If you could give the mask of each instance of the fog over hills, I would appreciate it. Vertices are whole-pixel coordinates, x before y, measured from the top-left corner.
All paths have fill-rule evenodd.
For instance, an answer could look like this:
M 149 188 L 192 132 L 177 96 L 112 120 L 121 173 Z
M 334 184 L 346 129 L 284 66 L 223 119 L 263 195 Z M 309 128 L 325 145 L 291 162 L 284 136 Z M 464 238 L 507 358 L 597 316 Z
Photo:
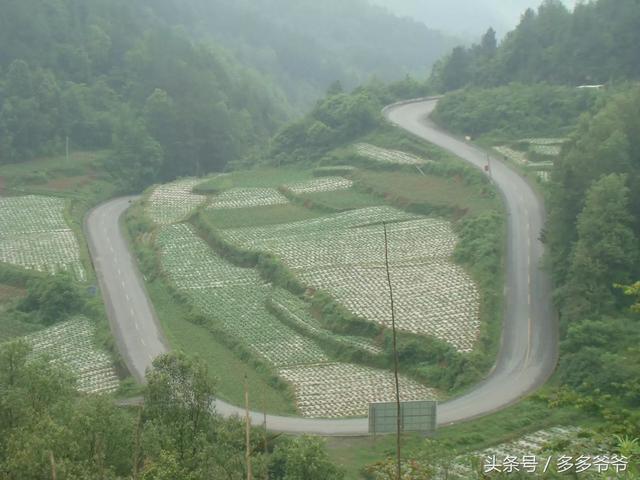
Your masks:
M 528 8 L 536 8 L 543 0 L 368 0 L 372 3 L 383 6 L 399 15 L 408 16 L 423 22 L 430 27 L 458 35 L 466 39 L 474 40 L 491 25 L 501 36 L 509 30 L 516 26 L 522 13 Z M 568 7 L 573 7 L 577 0 L 562 0 Z

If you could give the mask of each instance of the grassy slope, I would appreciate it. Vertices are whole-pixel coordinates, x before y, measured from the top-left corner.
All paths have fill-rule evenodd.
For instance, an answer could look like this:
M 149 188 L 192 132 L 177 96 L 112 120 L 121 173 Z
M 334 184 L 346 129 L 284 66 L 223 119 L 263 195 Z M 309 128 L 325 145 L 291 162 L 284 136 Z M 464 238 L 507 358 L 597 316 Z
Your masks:
M 258 170 L 237 171 L 231 174 L 218 176 L 199 185 L 194 191 L 206 194 L 214 193 L 218 191 L 241 187 L 248 188 L 258 188 L 277 187 L 283 184 L 303 181 L 312 178 L 312 171 L 298 168 L 281 168 L 262 168 Z
M 233 228 L 237 228 L 247 226 L 264 226 L 303 220 L 318 217 L 321 213 L 296 205 L 289 204 L 285 205 L 264 206 L 260 207 L 231 209 L 209 210 L 204 213 L 208 219 L 220 229 Z
M 199 356 L 208 365 L 209 371 L 216 381 L 216 392 L 219 397 L 236 405 L 242 405 L 244 401 L 243 380 L 246 374 L 249 384 L 253 408 L 259 410 L 266 408 L 268 412 L 278 414 L 294 414 L 295 410 L 291 402 L 282 391 L 270 384 L 268 376 L 257 371 L 250 365 L 242 360 L 230 349 L 215 339 L 208 330 L 187 320 L 188 312 L 184 306 L 175 301 L 162 280 L 158 279 L 146 284 L 157 313 L 165 335 L 172 349 L 181 350 L 189 355 Z
M 404 172 L 391 172 L 357 171 L 354 176 L 356 183 L 366 189 L 386 197 L 388 202 L 402 206 L 420 203 L 427 203 L 437 208 L 448 208 L 452 206 L 464 214 L 476 215 L 489 210 L 499 210 L 500 206 L 498 201 L 494 198 L 478 195 L 477 189 L 465 184 L 461 178 L 445 178 L 432 175 L 423 175 Z

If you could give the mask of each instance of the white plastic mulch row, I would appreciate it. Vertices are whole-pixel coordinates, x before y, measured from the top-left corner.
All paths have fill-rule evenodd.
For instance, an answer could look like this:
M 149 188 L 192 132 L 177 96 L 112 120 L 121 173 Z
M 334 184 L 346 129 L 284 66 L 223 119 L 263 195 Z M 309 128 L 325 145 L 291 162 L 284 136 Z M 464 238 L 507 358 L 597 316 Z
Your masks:
M 245 208 L 262 206 L 281 205 L 289 203 L 287 198 L 274 188 L 232 188 L 221 193 L 214 198 L 208 209 L 222 209 Z
M 353 185 L 353 181 L 342 177 L 321 177 L 309 181 L 285 185 L 283 186 L 287 189 L 296 194 L 317 193 L 350 189 Z
M 162 227 L 157 238 L 164 270 L 179 289 L 189 297 L 200 311 L 209 318 L 219 323 L 227 332 L 247 345 L 260 357 L 276 368 L 284 378 L 293 384 L 300 411 L 306 416 L 331 417 L 355 415 L 365 413 L 362 407 L 384 394 L 386 398 L 390 398 L 386 384 L 379 380 L 389 378 L 389 372 L 365 368 L 367 375 L 362 374 L 362 367 L 349 364 L 332 362 L 315 342 L 282 323 L 266 309 L 267 298 L 274 292 L 273 287 L 265 283 L 253 269 L 241 268 L 230 264 L 215 254 L 202 239 L 198 237 L 188 225 L 178 224 Z M 312 372 L 325 372 L 325 381 L 332 385 L 332 390 L 321 388 L 326 392 L 321 396 L 314 397 L 309 383 L 314 377 Z M 416 398 L 433 398 L 433 391 L 403 377 L 403 382 Z M 331 367 L 322 371 L 323 366 Z
M 78 317 L 38 332 L 24 337 L 27 342 L 32 346 L 34 355 L 44 355 L 53 362 L 68 368 L 76 376 L 78 389 L 86 393 L 107 393 L 115 391 L 119 385 L 119 380 L 109 355 L 94 344 L 93 339 L 95 328 L 89 320 L 83 317 Z
M 243 248 L 275 254 L 307 285 L 327 291 L 353 313 L 384 325 L 390 323 L 390 310 L 387 279 L 384 264 L 384 235 L 381 220 L 388 221 L 389 252 L 398 326 L 402 329 L 414 333 L 432 335 L 449 343 L 462 353 L 472 350 L 480 328 L 479 315 L 479 295 L 476 285 L 465 271 L 450 260 L 457 240 L 449 222 L 407 214 L 390 207 L 372 207 L 315 219 L 275 226 L 226 230 L 221 233 L 229 241 Z
M 567 142 L 569 140 L 566 138 L 527 138 L 520 141 L 532 145 L 561 145 Z
M 555 157 L 559 156 L 561 153 L 561 145 L 531 145 L 530 150 L 541 155 Z
M 319 321 L 311 315 L 308 305 L 302 300 L 284 289 L 274 289 L 270 300 L 273 306 L 284 315 L 300 329 L 312 336 L 319 338 L 329 339 L 338 343 L 376 355 L 383 353 L 383 350 L 369 338 L 346 335 L 338 335 L 322 327 Z
M 189 178 L 180 180 L 167 184 L 156 187 L 148 198 L 146 212 L 154 223 L 161 225 L 165 225 L 177 222 L 184 219 L 199 206 L 206 201 L 207 197 L 205 196 L 192 193 L 192 189 L 198 184 L 202 182 L 202 179 Z
M 84 280 L 86 276 L 80 257 L 80 249 L 76 236 L 67 224 L 64 217 L 65 201 L 58 198 L 29 195 L 17 197 L 0 197 L 0 261 L 28 269 L 51 273 L 66 271 L 71 273 L 79 280 Z
M 404 165 L 422 165 L 428 163 L 429 161 L 409 153 L 401 151 L 387 149 L 364 143 L 354 145 L 355 150 L 359 155 L 378 162 L 384 163 Z
M 328 363 L 321 365 L 309 365 L 280 369 L 280 375 L 294 385 L 298 408 L 305 417 L 326 417 L 330 418 L 350 416 L 362 416 L 367 414 L 369 403 L 395 401 L 395 386 L 393 373 L 353 364 L 335 363 Z M 400 382 L 401 401 L 436 399 L 436 392 L 406 377 L 401 377 Z

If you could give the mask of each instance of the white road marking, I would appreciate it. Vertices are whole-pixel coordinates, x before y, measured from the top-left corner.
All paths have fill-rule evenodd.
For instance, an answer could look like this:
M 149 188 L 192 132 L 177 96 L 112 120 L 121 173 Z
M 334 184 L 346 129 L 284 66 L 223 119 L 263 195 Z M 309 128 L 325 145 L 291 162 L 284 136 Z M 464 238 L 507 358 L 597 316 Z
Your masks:
M 137 331 L 141 331 L 139 329 L 139 326 L 137 322 L 134 322 L 134 325 Z
M 144 338 L 140 338 L 140 343 L 144 346 L 146 346 L 146 342 L 145 342 Z

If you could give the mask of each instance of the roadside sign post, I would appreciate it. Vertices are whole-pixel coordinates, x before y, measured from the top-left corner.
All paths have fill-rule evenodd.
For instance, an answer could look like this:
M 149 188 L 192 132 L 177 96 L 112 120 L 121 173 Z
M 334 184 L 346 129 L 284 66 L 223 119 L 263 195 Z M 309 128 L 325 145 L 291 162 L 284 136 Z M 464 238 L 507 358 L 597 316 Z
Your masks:
M 427 401 L 413 401 L 401 402 L 400 415 L 401 432 L 415 432 L 422 433 L 426 435 L 435 433 L 437 425 L 437 402 L 432 400 Z M 378 434 L 396 433 L 397 425 L 397 406 L 395 402 L 369 403 L 369 433 L 375 436 Z

